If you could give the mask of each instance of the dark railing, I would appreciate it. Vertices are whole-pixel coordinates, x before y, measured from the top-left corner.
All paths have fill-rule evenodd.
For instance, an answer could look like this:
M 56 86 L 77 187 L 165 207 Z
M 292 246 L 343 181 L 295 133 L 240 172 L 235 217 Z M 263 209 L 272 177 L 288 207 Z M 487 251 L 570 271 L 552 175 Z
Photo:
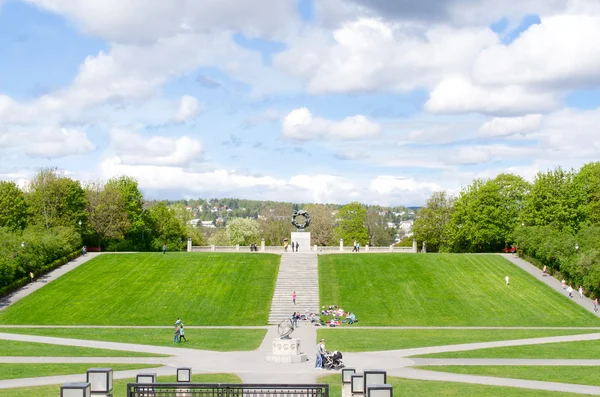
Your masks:
M 127 397 L 329 397 L 329 386 L 326 384 L 205 384 L 183 383 L 165 383 L 145 384 L 131 383 L 127 385 Z

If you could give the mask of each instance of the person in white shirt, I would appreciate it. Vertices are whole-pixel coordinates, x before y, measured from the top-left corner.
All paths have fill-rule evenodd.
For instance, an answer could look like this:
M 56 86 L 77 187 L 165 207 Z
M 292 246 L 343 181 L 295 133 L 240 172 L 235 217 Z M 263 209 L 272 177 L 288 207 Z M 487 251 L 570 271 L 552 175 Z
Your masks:
M 562 283 L 562 286 L 563 290 L 566 289 L 566 281 L 563 279 L 561 283 Z
M 509 278 L 508 274 L 505 278 L 506 284 L 508 287 L 509 283 Z
M 569 298 L 572 298 L 573 289 L 570 285 L 568 288 L 568 290 L 567 288 Z
M 583 290 L 582 286 L 579 286 L 578 291 L 579 295 L 582 300 L 583 297 Z

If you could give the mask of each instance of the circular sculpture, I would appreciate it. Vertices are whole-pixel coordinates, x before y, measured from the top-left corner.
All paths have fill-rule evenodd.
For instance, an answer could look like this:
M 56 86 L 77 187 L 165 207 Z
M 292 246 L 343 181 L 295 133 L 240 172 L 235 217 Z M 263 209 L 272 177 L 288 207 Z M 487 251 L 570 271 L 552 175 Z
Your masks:
M 278 332 L 280 336 L 281 339 L 289 339 L 294 329 L 291 319 L 282 320 L 278 327 Z
M 294 210 L 293 216 L 292 219 L 292 225 L 296 227 L 298 229 L 304 229 L 308 227 L 310 223 L 310 218 L 309 213 L 303 210 Z M 304 223 L 299 224 L 296 220 L 297 216 L 301 216 L 305 219 Z

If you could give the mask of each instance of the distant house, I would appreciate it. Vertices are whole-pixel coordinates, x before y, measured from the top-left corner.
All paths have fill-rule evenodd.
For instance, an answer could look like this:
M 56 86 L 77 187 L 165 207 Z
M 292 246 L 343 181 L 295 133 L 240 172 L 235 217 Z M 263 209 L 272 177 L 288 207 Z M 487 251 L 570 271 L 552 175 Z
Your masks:
M 395 223 L 393 222 L 387 222 L 387 228 L 395 228 L 397 227 Z
M 405 236 L 408 237 L 409 237 L 413 235 L 412 228 L 414 221 L 412 220 L 404 220 L 406 221 L 402 221 L 399 226 L 399 230 L 403 231 Z
M 214 228 L 216 227 L 213 223 L 212 221 L 201 221 L 201 223 L 202 227 L 207 228 Z

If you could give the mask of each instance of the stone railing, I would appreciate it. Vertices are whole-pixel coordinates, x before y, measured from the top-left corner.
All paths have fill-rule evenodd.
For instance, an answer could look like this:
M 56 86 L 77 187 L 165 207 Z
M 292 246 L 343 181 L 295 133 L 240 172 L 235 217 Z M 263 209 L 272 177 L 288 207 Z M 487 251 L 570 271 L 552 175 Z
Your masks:
M 190 246 L 188 248 L 188 252 L 252 252 L 249 246 L 217 246 L 213 245 L 209 246 Z M 372 247 L 366 246 L 360 248 L 360 253 L 416 253 L 415 249 L 412 247 L 397 247 L 393 246 L 377 247 Z M 317 245 L 311 247 L 310 252 L 314 252 L 323 254 L 344 253 L 351 253 L 354 247 L 340 246 L 315 246 Z M 262 245 L 257 247 L 258 252 L 271 253 L 282 253 L 286 252 L 283 246 L 266 246 Z M 291 253 L 291 248 L 287 250 Z

